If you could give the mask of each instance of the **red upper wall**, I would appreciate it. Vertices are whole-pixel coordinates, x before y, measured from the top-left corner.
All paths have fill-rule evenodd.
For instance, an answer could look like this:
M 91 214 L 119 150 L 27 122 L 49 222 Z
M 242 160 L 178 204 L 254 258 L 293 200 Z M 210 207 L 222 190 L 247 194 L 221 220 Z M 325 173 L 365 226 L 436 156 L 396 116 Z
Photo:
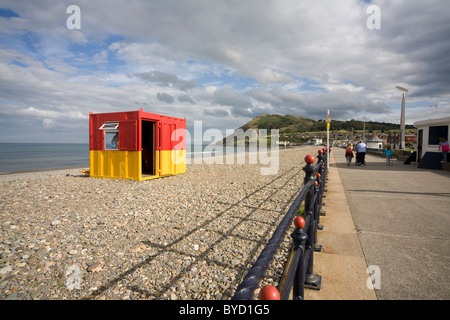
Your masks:
M 104 131 L 98 129 L 106 122 L 119 122 L 119 150 L 138 151 L 142 150 L 141 141 L 142 120 L 151 121 L 156 123 L 156 150 L 170 150 L 174 149 L 181 150 L 186 150 L 185 132 L 186 128 L 186 118 L 182 119 L 145 112 L 141 109 L 138 111 L 107 113 L 100 113 L 98 114 L 90 113 L 90 122 L 89 126 L 90 134 L 90 150 L 104 150 Z

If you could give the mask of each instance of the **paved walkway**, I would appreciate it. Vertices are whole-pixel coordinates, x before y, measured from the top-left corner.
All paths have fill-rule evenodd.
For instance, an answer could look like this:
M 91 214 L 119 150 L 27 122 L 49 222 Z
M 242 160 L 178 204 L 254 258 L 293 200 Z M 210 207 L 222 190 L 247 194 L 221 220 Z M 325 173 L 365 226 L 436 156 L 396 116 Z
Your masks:
M 320 217 L 320 222 L 324 227 L 323 231 L 318 231 L 318 244 L 322 245 L 322 251 L 314 253 L 314 272 L 322 276 L 321 291 L 305 290 L 305 300 L 374 300 L 376 297 L 374 290 L 367 287 L 367 280 L 370 276 L 367 272 L 367 267 L 357 233 L 347 201 L 346 196 L 334 158 L 332 153 L 328 177 L 326 197 L 323 201 L 327 204 L 322 208 L 326 211 L 326 216 Z
M 396 161 L 392 167 L 385 166 L 384 158 L 370 155 L 366 157 L 367 167 L 346 166 L 343 149 L 334 148 L 331 159 L 326 207 L 327 216 L 320 218 L 325 230 L 319 232 L 318 241 L 324 248 L 323 252 L 316 254 L 316 271 L 323 276 L 322 290 L 318 292 L 308 291 L 309 297 L 305 294 L 305 299 L 372 299 L 374 290 L 377 299 L 383 300 L 426 299 L 450 299 L 450 172 L 420 169 Z M 365 272 L 368 265 L 377 276 L 379 289 L 369 290 L 366 285 L 369 274 Z

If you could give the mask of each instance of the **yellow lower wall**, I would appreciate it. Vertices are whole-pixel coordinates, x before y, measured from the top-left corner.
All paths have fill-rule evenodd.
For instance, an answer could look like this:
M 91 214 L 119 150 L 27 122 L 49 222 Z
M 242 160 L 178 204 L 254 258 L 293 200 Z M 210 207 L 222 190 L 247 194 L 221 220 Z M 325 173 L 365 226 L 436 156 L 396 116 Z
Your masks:
M 142 176 L 142 160 L 141 151 L 116 151 L 90 150 L 90 176 L 100 178 L 123 179 L 132 179 L 138 181 L 147 180 L 172 175 L 186 173 L 186 150 L 172 150 L 156 151 L 155 156 L 155 176 L 147 175 Z

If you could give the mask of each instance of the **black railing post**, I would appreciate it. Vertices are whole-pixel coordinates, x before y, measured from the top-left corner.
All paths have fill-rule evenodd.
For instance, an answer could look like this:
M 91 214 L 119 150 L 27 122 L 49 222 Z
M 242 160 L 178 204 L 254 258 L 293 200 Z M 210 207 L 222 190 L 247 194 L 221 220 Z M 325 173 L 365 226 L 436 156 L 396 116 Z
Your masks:
M 324 167 L 326 154 L 325 156 L 324 153 L 322 149 L 321 149 L 319 150 L 318 151 L 318 163 L 322 163 L 321 164 L 319 167 L 318 173 L 322 175 L 321 176 L 325 178 L 324 175 Z M 324 184 L 319 184 L 320 192 L 320 193 L 324 199 L 327 196 L 323 195 L 323 188 Z
M 328 173 L 327 165 L 328 161 L 328 156 L 326 150 L 322 150 L 322 151 L 324 155 L 323 159 L 324 159 L 323 167 L 324 177 L 323 189 L 322 192 L 327 192 L 326 186 L 326 182 L 328 179 L 327 175 Z
M 322 246 L 317 244 L 317 238 L 318 240 L 317 234 L 318 230 L 323 230 L 323 226 L 321 225 L 320 224 L 320 216 L 319 211 L 321 207 L 321 198 L 322 200 L 320 189 L 321 177 L 320 173 L 317 173 L 316 178 L 314 190 L 314 205 L 313 216 L 315 225 L 314 230 L 314 251 L 319 252 L 322 250 Z M 321 165 L 320 161 L 318 165 L 318 166 L 320 170 Z
M 305 202 L 305 212 L 311 216 L 310 222 L 307 233 L 308 237 L 306 244 L 307 255 L 308 257 L 306 274 L 305 279 L 305 287 L 312 289 L 320 290 L 321 282 L 321 276 L 313 273 L 313 269 L 314 259 L 313 260 L 314 252 L 315 236 L 317 224 L 314 215 L 315 208 L 314 204 L 315 200 L 314 191 L 314 183 L 308 191 L 306 195 Z M 309 182 L 315 180 L 315 166 L 312 164 L 315 162 L 315 158 L 311 155 L 305 156 L 305 162 L 308 164 L 302 168 L 305 173 L 304 183 L 305 185 Z
M 304 293 L 305 271 L 305 263 L 306 241 L 308 237 L 306 231 L 305 233 L 303 229 L 306 223 L 304 218 L 300 217 L 297 217 L 294 222 L 296 228 L 291 235 L 293 239 L 294 243 L 294 250 L 299 250 L 299 259 L 296 268 L 295 275 L 293 283 L 293 300 L 304 300 Z

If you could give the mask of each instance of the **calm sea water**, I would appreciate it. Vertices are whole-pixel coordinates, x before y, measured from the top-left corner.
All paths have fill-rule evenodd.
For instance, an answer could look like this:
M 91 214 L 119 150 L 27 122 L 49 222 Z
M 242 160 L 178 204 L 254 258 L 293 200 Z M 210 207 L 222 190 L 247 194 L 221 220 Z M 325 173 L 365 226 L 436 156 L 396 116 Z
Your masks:
M 31 171 L 68 168 L 83 167 L 89 169 L 89 144 L 73 144 L 51 143 L 0 143 L 0 173 Z M 202 156 L 203 151 L 207 146 L 206 144 L 199 147 L 191 146 L 189 153 L 189 147 L 187 151 L 187 156 L 192 158 Z M 222 154 L 226 154 L 225 149 Z M 207 152 L 208 156 L 212 153 Z
M 71 144 L 49 143 L 0 143 L 0 173 L 22 171 L 30 171 L 65 168 L 80 167 L 89 167 L 89 144 Z

